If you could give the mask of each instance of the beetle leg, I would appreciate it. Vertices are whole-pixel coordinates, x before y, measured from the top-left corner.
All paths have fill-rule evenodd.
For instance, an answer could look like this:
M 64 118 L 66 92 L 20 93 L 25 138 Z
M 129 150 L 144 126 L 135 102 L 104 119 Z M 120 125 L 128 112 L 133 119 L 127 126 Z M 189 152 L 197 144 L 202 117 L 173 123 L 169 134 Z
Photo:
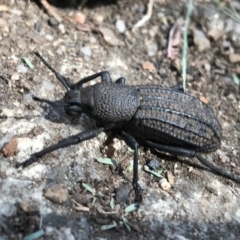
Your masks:
M 196 157 L 202 164 L 206 166 L 210 169 L 216 174 L 224 177 L 234 181 L 238 183 L 240 183 L 240 178 L 237 177 L 231 174 L 226 172 L 219 168 L 215 166 L 211 163 L 209 162 L 199 154 L 192 150 L 182 148 L 178 147 L 167 146 L 162 144 L 156 143 L 150 141 L 146 141 L 146 142 L 148 146 L 156 149 L 162 151 L 167 152 L 174 155 L 189 157 L 189 158 Z
M 16 166 L 17 168 L 21 166 L 24 168 L 30 165 L 35 162 L 44 155 L 58 149 L 63 148 L 83 142 L 83 141 L 91 139 L 95 137 L 99 134 L 105 129 L 103 128 L 96 128 L 98 129 L 93 129 L 84 131 L 78 134 L 71 136 L 67 138 L 63 139 L 56 144 L 50 146 L 40 151 L 33 154 L 32 154 L 30 158 L 20 163 L 17 163 Z
M 161 151 L 167 152 L 174 155 L 189 157 L 189 158 L 194 157 L 196 156 L 196 152 L 192 150 L 182 148 L 178 147 L 174 147 L 165 145 L 162 144 L 149 141 L 146 141 L 147 145 L 150 147 L 155 148 Z
M 123 77 L 118 78 L 115 82 L 115 83 L 125 85 L 126 81 L 127 80 Z
M 34 101 L 42 102 L 46 103 L 50 105 L 55 105 L 54 102 L 51 101 L 46 99 L 42 99 L 37 97 L 33 95 L 32 98 Z
M 219 175 L 234 181 L 238 183 L 240 183 L 240 178 L 237 177 L 230 173 L 228 173 L 225 171 L 221 169 L 216 167 L 200 155 L 196 154 L 196 156 L 195 156 L 199 161 L 210 169 L 214 172 L 215 172 L 215 174 Z
M 171 87 L 172 90 L 179 92 L 184 92 L 184 89 L 182 84 L 178 83 L 178 84 Z
M 133 171 L 133 186 L 135 193 L 135 201 L 139 203 L 143 202 L 142 201 L 142 197 L 141 188 L 139 184 L 138 183 L 138 157 L 139 159 L 138 153 L 138 149 L 139 145 L 135 138 L 134 138 L 130 135 L 122 131 L 122 133 L 121 135 L 126 144 L 134 150 L 134 154 Z
M 83 84 L 95 79 L 99 77 L 101 77 L 101 81 L 105 83 L 112 83 L 112 80 L 110 75 L 108 71 L 102 71 L 100 72 L 99 72 L 90 76 L 86 77 L 82 79 L 78 82 L 77 83 L 72 85 L 72 89 L 77 89 L 81 88 Z

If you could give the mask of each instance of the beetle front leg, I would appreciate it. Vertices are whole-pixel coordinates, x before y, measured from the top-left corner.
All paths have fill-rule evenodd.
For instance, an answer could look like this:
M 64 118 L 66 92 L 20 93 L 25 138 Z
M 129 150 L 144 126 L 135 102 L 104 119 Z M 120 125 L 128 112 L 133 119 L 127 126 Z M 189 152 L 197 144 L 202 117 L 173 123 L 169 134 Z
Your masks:
M 111 83 L 112 81 L 111 77 L 108 71 L 101 71 L 101 72 L 94 74 L 90 76 L 86 77 L 82 79 L 78 82 L 77 83 L 72 85 L 72 89 L 76 89 L 81 88 L 83 84 L 95 79 L 99 77 L 101 77 L 101 81 L 105 83 Z
M 126 81 L 127 80 L 123 77 L 118 78 L 115 82 L 115 83 L 125 85 Z
M 35 162 L 37 162 L 39 158 L 40 158 L 44 155 L 58 149 L 63 148 L 83 142 L 83 141 L 91 139 L 95 137 L 99 134 L 105 129 L 101 128 L 96 128 L 98 129 L 87 130 L 76 135 L 71 136 L 67 138 L 63 139 L 56 144 L 55 144 L 44 149 L 31 155 L 32 156 L 28 159 L 20 163 L 17 163 L 16 166 L 18 168 L 22 166 L 24 168 L 30 165 Z
M 141 188 L 138 182 L 138 157 L 139 159 L 138 153 L 138 149 L 139 145 L 136 140 L 135 138 L 134 138 L 130 135 L 122 131 L 122 135 L 121 135 L 126 144 L 134 150 L 134 154 L 133 171 L 133 186 L 135 193 L 135 200 L 137 203 L 141 203 L 142 201 L 142 193 Z
M 182 84 L 178 83 L 178 84 L 171 87 L 172 90 L 179 92 L 183 92 L 184 94 L 184 89 Z

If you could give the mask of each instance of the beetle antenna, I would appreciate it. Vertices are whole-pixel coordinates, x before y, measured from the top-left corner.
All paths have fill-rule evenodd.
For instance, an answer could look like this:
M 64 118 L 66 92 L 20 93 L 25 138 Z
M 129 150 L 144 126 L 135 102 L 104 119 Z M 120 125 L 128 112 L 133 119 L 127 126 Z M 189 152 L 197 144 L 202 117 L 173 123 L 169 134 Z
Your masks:
M 68 91 L 72 89 L 72 85 L 68 80 L 67 78 L 60 74 L 52 67 L 51 66 L 39 53 L 40 52 L 34 51 L 33 52 L 43 63 L 46 67 L 54 73 L 56 77 L 63 85 L 67 90 Z

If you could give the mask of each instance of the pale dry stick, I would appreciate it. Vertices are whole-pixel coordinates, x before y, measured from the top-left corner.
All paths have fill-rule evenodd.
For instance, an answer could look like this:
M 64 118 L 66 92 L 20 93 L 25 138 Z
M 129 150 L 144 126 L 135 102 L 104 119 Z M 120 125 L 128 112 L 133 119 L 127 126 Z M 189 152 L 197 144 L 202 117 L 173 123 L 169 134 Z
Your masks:
M 187 12 L 185 20 L 185 28 L 183 36 L 183 42 L 182 59 L 182 72 L 183 86 L 184 92 L 186 89 L 186 85 L 187 61 L 187 57 L 188 39 L 188 27 L 190 19 L 190 16 L 193 9 L 193 0 L 189 0 L 187 7 Z
M 90 210 L 89 207 L 86 207 L 80 204 L 73 199 L 72 198 L 72 202 L 76 205 L 75 208 L 77 211 L 83 211 L 88 212 Z
M 58 22 L 62 22 L 62 19 L 53 8 L 46 0 L 40 0 L 40 1 L 42 5 L 50 16 L 54 17 Z
M 149 0 L 147 12 L 147 14 L 143 16 L 143 18 L 136 23 L 133 27 L 132 30 L 133 28 L 133 30 L 142 26 L 151 18 L 152 14 L 154 0 Z

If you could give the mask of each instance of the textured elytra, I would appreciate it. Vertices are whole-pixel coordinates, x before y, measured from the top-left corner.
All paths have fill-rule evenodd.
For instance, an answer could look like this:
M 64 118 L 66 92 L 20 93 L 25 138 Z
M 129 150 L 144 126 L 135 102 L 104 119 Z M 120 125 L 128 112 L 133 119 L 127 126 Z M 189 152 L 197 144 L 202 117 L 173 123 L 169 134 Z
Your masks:
M 180 92 L 167 89 L 162 89 L 156 86 L 137 86 L 140 96 L 140 105 L 137 110 L 132 121 L 129 124 L 128 131 L 133 132 L 134 135 L 142 139 L 150 140 L 172 146 L 177 146 L 195 150 L 201 152 L 209 152 L 214 151 L 219 148 L 221 140 L 221 126 L 210 108 L 198 99 L 190 95 Z

